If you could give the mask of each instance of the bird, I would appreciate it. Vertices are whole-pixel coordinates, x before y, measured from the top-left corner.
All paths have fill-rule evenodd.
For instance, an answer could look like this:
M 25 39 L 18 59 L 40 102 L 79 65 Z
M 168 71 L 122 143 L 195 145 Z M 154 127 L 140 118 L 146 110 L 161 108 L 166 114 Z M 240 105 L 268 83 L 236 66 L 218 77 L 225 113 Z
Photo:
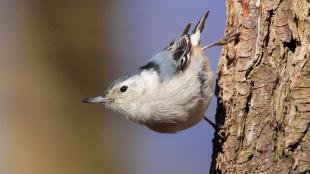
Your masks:
M 205 28 L 205 24 L 209 14 L 208 10 L 189 33 L 192 23 L 188 23 L 185 27 L 179 38 L 172 41 L 162 50 L 153 57 L 144 65 L 113 81 L 100 96 L 86 98 L 81 101 L 85 103 L 102 103 L 108 108 L 120 113 L 128 119 L 145 126 L 156 132 L 163 133 L 175 133 L 189 128 L 195 125 L 199 122 L 204 119 L 210 123 L 215 128 L 215 124 L 208 119 L 204 114 L 208 107 L 212 98 L 214 89 L 215 81 L 214 75 L 210 67 L 207 56 L 204 51 L 206 47 L 201 47 L 201 34 Z

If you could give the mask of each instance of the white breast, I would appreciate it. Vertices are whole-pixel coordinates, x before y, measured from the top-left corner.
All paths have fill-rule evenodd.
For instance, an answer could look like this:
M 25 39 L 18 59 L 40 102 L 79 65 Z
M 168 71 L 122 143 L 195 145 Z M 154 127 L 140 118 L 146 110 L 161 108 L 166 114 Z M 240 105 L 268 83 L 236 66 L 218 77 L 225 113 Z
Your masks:
M 201 92 L 200 83 L 198 77 L 198 73 L 207 66 L 207 60 L 202 51 L 197 51 L 192 54 L 190 61 L 191 61 L 186 70 L 181 74 L 170 80 L 159 85 L 153 78 L 149 78 L 149 74 L 144 77 L 148 79 L 149 84 L 151 89 L 153 84 L 157 87 L 152 92 L 141 96 L 139 100 L 140 106 L 136 111 L 136 116 L 133 120 L 141 123 L 158 132 L 170 133 L 185 129 L 192 126 L 198 122 L 203 118 L 203 114 L 210 102 L 213 92 L 213 77 L 209 67 L 207 67 L 208 73 L 208 80 L 206 83 L 211 84 L 204 91 L 205 96 L 201 97 Z

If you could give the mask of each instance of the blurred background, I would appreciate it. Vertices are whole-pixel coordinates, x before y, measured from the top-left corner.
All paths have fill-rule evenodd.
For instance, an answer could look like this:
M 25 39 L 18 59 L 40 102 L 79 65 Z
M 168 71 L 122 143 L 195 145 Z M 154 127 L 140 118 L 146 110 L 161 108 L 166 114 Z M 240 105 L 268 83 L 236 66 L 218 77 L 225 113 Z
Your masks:
M 80 103 L 81 98 L 102 94 L 106 86 L 117 77 L 142 65 L 154 55 L 165 47 L 173 38 L 178 37 L 187 22 L 197 22 L 202 15 L 207 9 L 211 11 L 202 40 L 203 44 L 213 42 L 223 36 L 226 16 L 224 0 L 215 1 L 207 0 L 144 0 L 87 0 L 0 0 L 0 168 L 0 174 L 160 174 L 186 174 L 191 173 L 200 174 L 207 173 L 209 169 L 212 151 L 213 130 L 206 122 L 202 122 L 192 128 L 173 135 L 155 133 L 144 127 L 128 121 L 123 117 L 106 109 L 101 105 L 88 105 Z M 215 72 L 220 52 L 220 48 L 213 48 L 206 51 Z M 214 99 L 207 113 L 210 119 L 214 119 L 216 104 Z

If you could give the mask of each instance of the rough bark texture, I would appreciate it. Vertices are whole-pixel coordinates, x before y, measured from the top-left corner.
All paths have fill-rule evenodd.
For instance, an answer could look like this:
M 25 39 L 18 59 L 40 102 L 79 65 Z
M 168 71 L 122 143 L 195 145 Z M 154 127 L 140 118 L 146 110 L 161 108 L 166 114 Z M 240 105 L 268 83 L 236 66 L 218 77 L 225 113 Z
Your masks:
M 310 7 L 310 0 L 227 0 L 227 32 L 238 26 L 240 31 L 240 37 L 234 43 L 230 43 L 223 48 L 218 71 L 218 84 L 217 88 L 218 102 L 217 123 L 221 126 L 221 130 L 226 139 L 224 140 L 217 136 L 214 140 L 214 147 L 213 160 L 210 173 L 305 173 L 310 172 L 310 134 L 309 130 L 310 114 Z

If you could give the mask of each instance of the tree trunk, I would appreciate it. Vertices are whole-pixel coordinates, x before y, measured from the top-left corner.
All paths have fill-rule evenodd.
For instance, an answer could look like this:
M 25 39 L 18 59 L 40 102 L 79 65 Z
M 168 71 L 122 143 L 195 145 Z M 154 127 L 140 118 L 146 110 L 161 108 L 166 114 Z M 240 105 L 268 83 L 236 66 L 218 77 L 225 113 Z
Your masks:
M 309 130 L 310 114 L 310 0 L 227 0 L 227 32 L 237 27 L 240 32 L 239 39 L 233 43 L 229 43 L 223 48 L 218 70 L 218 84 L 216 92 L 218 96 L 218 108 L 216 118 L 217 124 L 221 126 L 221 131 L 224 139 L 216 135 L 213 141 L 213 153 L 210 173 L 303 173 L 310 172 L 310 134 Z

